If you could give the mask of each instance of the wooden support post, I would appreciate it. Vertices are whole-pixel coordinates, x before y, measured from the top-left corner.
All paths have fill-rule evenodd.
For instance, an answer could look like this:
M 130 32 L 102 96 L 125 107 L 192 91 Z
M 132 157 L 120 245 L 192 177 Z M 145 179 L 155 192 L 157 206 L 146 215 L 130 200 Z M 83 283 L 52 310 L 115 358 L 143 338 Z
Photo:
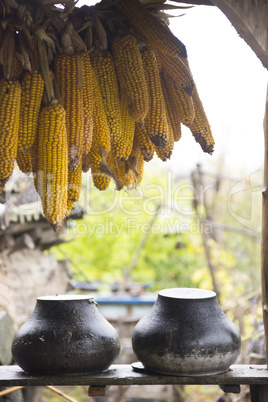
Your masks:
M 268 385 L 251 385 L 250 388 L 251 402 L 267 402 L 268 400 Z
M 90 386 L 88 390 L 88 394 L 90 397 L 99 396 L 105 396 L 106 388 L 105 386 Z
M 267 89 L 266 106 L 265 110 L 264 125 L 265 148 L 264 163 L 264 188 L 263 192 L 262 213 L 262 249 L 261 253 L 262 259 L 262 293 L 263 313 L 264 327 L 265 331 L 266 353 L 266 360 L 268 363 L 268 87 Z

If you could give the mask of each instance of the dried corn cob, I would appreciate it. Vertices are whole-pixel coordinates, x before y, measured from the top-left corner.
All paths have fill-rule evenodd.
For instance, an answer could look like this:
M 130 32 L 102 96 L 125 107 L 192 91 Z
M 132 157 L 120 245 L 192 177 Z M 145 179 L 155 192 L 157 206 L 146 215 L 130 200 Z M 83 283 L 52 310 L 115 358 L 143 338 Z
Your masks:
M 114 160 L 113 163 L 113 169 L 112 167 L 113 173 L 113 177 L 115 181 L 116 185 L 116 190 L 120 190 L 124 188 L 125 187 L 131 187 L 134 181 L 134 177 L 135 175 L 133 171 L 131 170 L 130 169 L 127 173 L 127 169 L 126 162 L 118 160 Z
M 93 113 L 93 136 L 92 145 L 90 151 L 87 155 L 87 160 L 90 166 L 98 169 L 101 162 L 108 154 L 111 146 L 110 141 L 110 132 L 105 111 L 101 94 L 96 75 L 94 72 L 93 77 L 93 92 L 94 96 Z
M 174 146 L 174 137 L 171 124 L 169 117 L 170 116 L 167 116 L 168 128 L 168 140 L 166 146 L 163 148 L 162 148 L 155 146 L 155 150 L 158 157 L 163 161 L 165 161 L 171 157 Z
M 27 154 L 22 151 L 18 150 L 17 152 L 16 161 L 21 172 L 26 173 L 24 174 L 29 174 L 32 172 L 32 168 L 31 157 L 30 153 L 27 153 Z
M 168 72 L 181 88 L 191 95 L 194 85 L 191 73 L 187 66 L 183 63 L 187 56 L 186 47 L 175 37 L 164 23 L 154 16 L 141 4 L 139 0 L 119 0 L 115 5 L 118 11 L 129 21 L 137 36 L 146 43 L 149 48 L 154 49 L 158 51 L 163 68 Z
M 61 104 L 45 106 L 40 113 L 38 134 L 39 146 L 39 160 L 38 183 L 38 192 L 41 198 L 44 215 L 54 230 L 58 229 L 66 215 L 67 205 L 68 166 L 68 151 L 66 125 L 66 113 Z
M 97 169 L 93 167 L 92 169 L 91 167 L 91 173 L 93 181 L 95 187 L 101 191 L 105 191 L 109 186 L 111 180 L 111 176 L 103 172 L 99 169 Z
M 115 4 L 117 10 L 127 19 L 137 35 L 141 40 L 164 54 L 171 54 L 183 58 L 187 58 L 187 53 L 185 45 L 177 38 L 172 34 L 167 25 L 163 23 L 163 21 L 156 17 L 149 11 L 145 8 L 139 0 L 118 0 Z
M 72 171 L 68 170 L 68 195 L 67 193 L 68 200 L 73 202 L 73 203 L 78 201 L 80 196 L 82 185 L 82 161 L 81 161 L 75 171 Z
M 115 157 L 122 160 L 122 161 L 127 160 L 131 152 L 133 144 L 134 135 L 135 127 L 135 123 L 134 119 L 130 116 L 128 107 L 126 101 L 122 95 L 120 103 L 120 108 L 122 125 L 121 136 L 117 143 L 114 147 L 114 151 L 113 153 Z
M 144 164 L 144 160 L 143 156 L 141 152 L 140 146 L 138 140 L 136 132 L 133 143 L 133 146 L 131 154 L 129 158 L 126 162 L 125 164 L 126 168 L 126 173 L 127 173 L 131 170 L 132 170 L 134 174 L 133 178 L 133 182 L 131 186 L 132 189 L 137 187 L 137 185 L 141 182 L 143 175 Z
M 148 112 L 149 104 L 148 94 L 145 79 L 141 57 L 136 39 L 132 33 L 124 36 L 118 36 L 113 39 L 112 48 L 121 91 L 125 98 L 128 105 L 130 115 L 132 116 L 134 120 L 138 122 L 144 120 Z
M 74 202 L 73 202 L 68 199 L 67 200 L 67 207 L 65 217 L 66 218 L 69 216 L 74 206 Z
M 16 81 L 8 81 L 5 79 L 0 79 L 0 191 L 3 189 L 5 184 L 13 172 L 15 159 L 16 159 L 18 138 L 19 120 L 21 96 L 21 85 Z
M 214 150 L 214 144 L 215 144 L 211 130 L 210 124 L 209 123 L 202 103 L 200 99 L 196 87 L 193 93 L 193 100 L 195 111 L 195 117 L 190 129 L 195 139 L 200 145 L 203 151 L 212 154 Z
M 160 76 L 162 88 L 163 93 L 165 101 L 167 113 L 169 118 L 173 133 L 174 141 L 179 141 L 181 137 L 181 121 L 179 116 L 178 109 L 181 106 L 177 103 L 177 99 L 172 98 L 171 94 L 168 90 L 166 82 L 165 82 L 163 74 L 161 72 Z
M 62 54 L 56 56 L 54 63 L 56 81 L 60 92 L 62 105 L 66 111 L 66 122 L 68 141 L 68 150 L 69 170 L 76 170 L 82 156 L 83 150 L 84 115 L 83 102 L 82 79 L 82 63 L 80 58 L 77 54 L 68 55 Z
M 140 149 L 144 159 L 144 161 L 148 162 L 153 158 L 154 154 L 154 145 L 151 141 L 146 131 L 145 127 L 142 128 L 139 123 L 135 123 L 135 137 L 136 137 L 139 144 Z
M 28 151 L 32 146 L 34 142 L 37 130 L 37 127 L 40 110 L 44 87 L 44 82 L 40 74 L 36 73 L 32 74 L 27 71 L 23 76 L 21 83 L 21 99 L 20 120 L 18 140 L 18 149 L 21 150 Z
M 90 57 L 98 82 L 101 93 L 106 116 L 110 131 L 111 148 L 116 158 L 124 157 L 124 152 L 118 144 L 119 142 L 121 145 L 121 135 L 123 134 L 121 126 L 121 117 L 120 104 L 119 89 L 115 67 L 112 54 L 108 51 L 96 51 L 91 53 Z
M 89 152 L 92 144 L 93 132 L 93 72 L 93 68 L 91 64 L 90 58 L 87 52 L 80 52 L 79 55 L 81 59 L 82 63 L 83 75 L 83 97 L 84 119 L 84 125 L 83 148 L 83 153 L 86 154 Z
M 165 95 L 166 92 L 165 100 L 167 105 L 174 110 L 180 120 L 185 126 L 190 127 L 193 121 L 195 116 L 195 111 L 192 96 L 189 96 L 185 91 L 181 90 L 171 78 L 164 72 L 161 76 L 163 77 L 162 81 L 162 88 Z
M 148 50 L 144 50 L 142 53 L 142 58 L 146 81 L 147 86 L 149 95 L 149 111 L 145 120 L 145 128 L 151 141 L 157 146 L 163 148 L 166 146 L 168 138 L 168 127 L 166 115 L 164 96 L 162 91 L 159 73 L 154 53 Z

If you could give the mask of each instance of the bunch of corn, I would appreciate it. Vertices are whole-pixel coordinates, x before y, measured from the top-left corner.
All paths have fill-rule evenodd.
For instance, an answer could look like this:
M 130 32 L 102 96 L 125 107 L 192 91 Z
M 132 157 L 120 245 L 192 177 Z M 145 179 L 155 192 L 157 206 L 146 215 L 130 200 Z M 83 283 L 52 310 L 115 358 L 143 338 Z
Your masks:
M 93 183 L 99 190 L 105 191 L 113 179 L 117 190 L 135 188 L 142 181 L 144 162 L 150 161 L 155 153 L 163 162 L 170 158 L 176 141 L 180 141 L 182 124 L 188 127 L 204 152 L 212 153 L 214 145 L 211 129 L 190 70 L 185 46 L 173 35 L 156 10 L 165 9 L 164 0 L 149 5 L 141 0 L 102 0 L 97 6 L 76 8 L 74 0 L 66 0 L 64 9 L 57 9 L 51 0 L 42 12 L 42 6 L 21 0 L 18 11 L 15 3 L 4 3 L 0 12 L 0 18 L 6 21 L 0 27 L 0 192 L 13 172 L 15 159 L 22 172 L 33 175 L 34 185 L 41 198 L 44 214 L 55 231 L 61 226 L 80 196 L 82 184 L 82 172 L 91 171 Z

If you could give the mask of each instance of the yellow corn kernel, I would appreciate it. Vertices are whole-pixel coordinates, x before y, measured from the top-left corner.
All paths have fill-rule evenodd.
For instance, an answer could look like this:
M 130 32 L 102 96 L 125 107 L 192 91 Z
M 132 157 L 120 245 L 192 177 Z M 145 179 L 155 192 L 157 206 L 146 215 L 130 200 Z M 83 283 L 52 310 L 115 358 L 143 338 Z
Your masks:
M 182 88 L 191 95 L 194 85 L 191 73 L 185 64 L 184 61 L 187 57 L 186 49 L 183 43 L 173 35 L 166 24 L 151 13 L 143 6 L 139 0 L 120 0 L 116 2 L 115 6 L 120 13 L 128 20 L 137 36 L 141 40 L 146 43 L 149 48 L 156 49 L 159 54 L 162 66 L 173 78 L 178 84 Z
M 120 99 L 119 92 L 119 88 L 114 62 L 111 52 L 107 51 L 95 51 L 90 54 L 90 59 L 96 75 L 101 93 L 102 98 L 105 112 L 110 131 L 111 148 L 117 158 L 117 144 L 120 140 L 122 131 L 121 126 Z
M 178 118 L 185 126 L 190 127 L 194 119 L 195 115 L 195 111 L 192 96 L 189 96 L 186 92 L 181 90 L 176 84 L 166 73 L 161 74 L 162 80 L 162 87 L 165 98 L 166 104 L 169 108 L 168 110 L 174 111 Z
M 114 157 L 123 161 L 128 159 L 132 149 L 134 136 L 135 127 L 135 123 L 134 119 L 130 116 L 129 111 L 127 104 L 126 99 L 122 96 L 120 103 L 120 107 L 122 126 L 121 136 L 118 142 L 114 145 L 113 153 Z
M 21 87 L 18 81 L 9 81 L 5 79 L 0 79 L 0 184 L 1 190 L 3 189 L 5 184 L 12 174 L 14 168 L 14 164 L 17 153 L 19 122 L 21 95 Z
M 82 162 L 81 160 L 78 166 L 75 171 L 72 171 L 68 170 L 68 195 L 67 193 L 68 200 L 73 202 L 73 203 L 78 201 L 80 196 L 82 185 Z
M 28 151 L 28 153 L 24 153 L 23 151 L 18 150 L 17 152 L 16 161 L 20 170 L 24 173 L 26 174 L 30 174 L 32 171 L 31 155 Z
M 148 50 L 142 51 L 142 58 L 147 86 L 149 95 L 149 109 L 148 113 L 146 117 L 144 126 L 147 133 L 152 143 L 158 147 L 164 148 L 166 146 L 168 138 L 168 127 L 167 120 L 165 103 L 161 85 L 160 77 L 155 56 L 154 53 Z
M 43 79 L 39 73 L 32 74 L 27 71 L 23 76 L 21 82 L 21 98 L 20 121 L 18 139 L 18 150 L 28 151 L 32 146 L 34 142 L 36 136 L 38 121 L 41 106 L 42 96 L 43 98 L 44 83 Z
M 67 205 L 68 168 L 68 150 L 66 124 L 66 113 L 62 105 L 57 104 L 43 107 L 40 113 L 38 134 L 39 152 L 38 177 L 38 192 L 41 198 L 44 215 L 54 230 L 58 229 L 66 215 Z
M 94 72 L 91 63 L 89 55 L 87 52 L 80 52 L 79 55 L 81 59 L 82 64 L 83 78 L 83 97 L 84 119 L 84 127 L 83 150 L 83 154 L 87 154 L 90 150 L 92 144 L 93 132 L 93 76 Z
M 82 63 L 80 58 L 77 54 L 68 55 L 62 54 L 56 56 L 54 63 L 55 78 L 58 86 L 61 98 L 61 103 L 66 111 L 66 123 L 68 142 L 68 150 L 69 170 L 76 170 L 82 156 L 84 142 L 83 138 L 84 128 L 84 108 L 83 104 L 82 77 Z
M 154 154 L 154 145 L 150 139 L 148 135 L 145 127 L 141 127 L 140 123 L 136 123 L 135 126 L 135 137 L 136 137 L 139 144 L 140 149 L 144 159 L 144 161 L 148 162 L 153 158 Z
M 112 49 L 119 81 L 120 83 L 120 91 L 124 96 L 128 105 L 130 115 L 137 122 L 144 120 L 148 112 L 149 106 L 149 95 L 147 89 L 140 52 L 137 43 L 136 38 L 131 33 L 124 36 L 118 36 L 113 39 L 112 45 Z

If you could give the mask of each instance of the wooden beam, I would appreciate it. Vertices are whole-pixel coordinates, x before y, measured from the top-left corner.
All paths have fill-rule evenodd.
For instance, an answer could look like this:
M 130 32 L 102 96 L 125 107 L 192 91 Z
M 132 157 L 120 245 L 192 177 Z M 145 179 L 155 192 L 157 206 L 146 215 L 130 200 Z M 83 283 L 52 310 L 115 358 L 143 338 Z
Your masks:
M 239 34 L 251 48 L 267 69 L 268 67 L 268 2 L 265 0 L 256 0 L 252 1 L 248 0 L 211 0 L 227 17 L 233 25 Z
M 76 374 L 54 375 L 30 375 L 23 372 L 19 367 L 15 366 L 0 366 L 0 387 L 25 386 L 77 386 L 81 385 L 85 386 L 102 387 L 113 385 L 155 385 L 159 384 L 182 385 L 216 385 L 227 386 L 228 389 L 233 391 L 239 388 L 232 386 L 245 384 L 263 386 L 264 385 L 268 386 L 268 371 L 266 365 L 234 365 L 225 373 L 215 375 L 195 376 L 189 377 L 166 375 L 150 372 L 141 369 L 134 371 L 131 365 L 113 365 L 105 372 L 97 374 Z
M 265 110 L 264 125 L 265 146 L 264 159 L 264 188 L 263 192 L 262 213 L 262 249 L 261 253 L 262 257 L 262 269 L 261 267 L 262 275 L 262 293 L 263 315 L 265 332 L 266 350 L 266 360 L 268 363 L 268 87 L 267 89 L 266 106 Z

